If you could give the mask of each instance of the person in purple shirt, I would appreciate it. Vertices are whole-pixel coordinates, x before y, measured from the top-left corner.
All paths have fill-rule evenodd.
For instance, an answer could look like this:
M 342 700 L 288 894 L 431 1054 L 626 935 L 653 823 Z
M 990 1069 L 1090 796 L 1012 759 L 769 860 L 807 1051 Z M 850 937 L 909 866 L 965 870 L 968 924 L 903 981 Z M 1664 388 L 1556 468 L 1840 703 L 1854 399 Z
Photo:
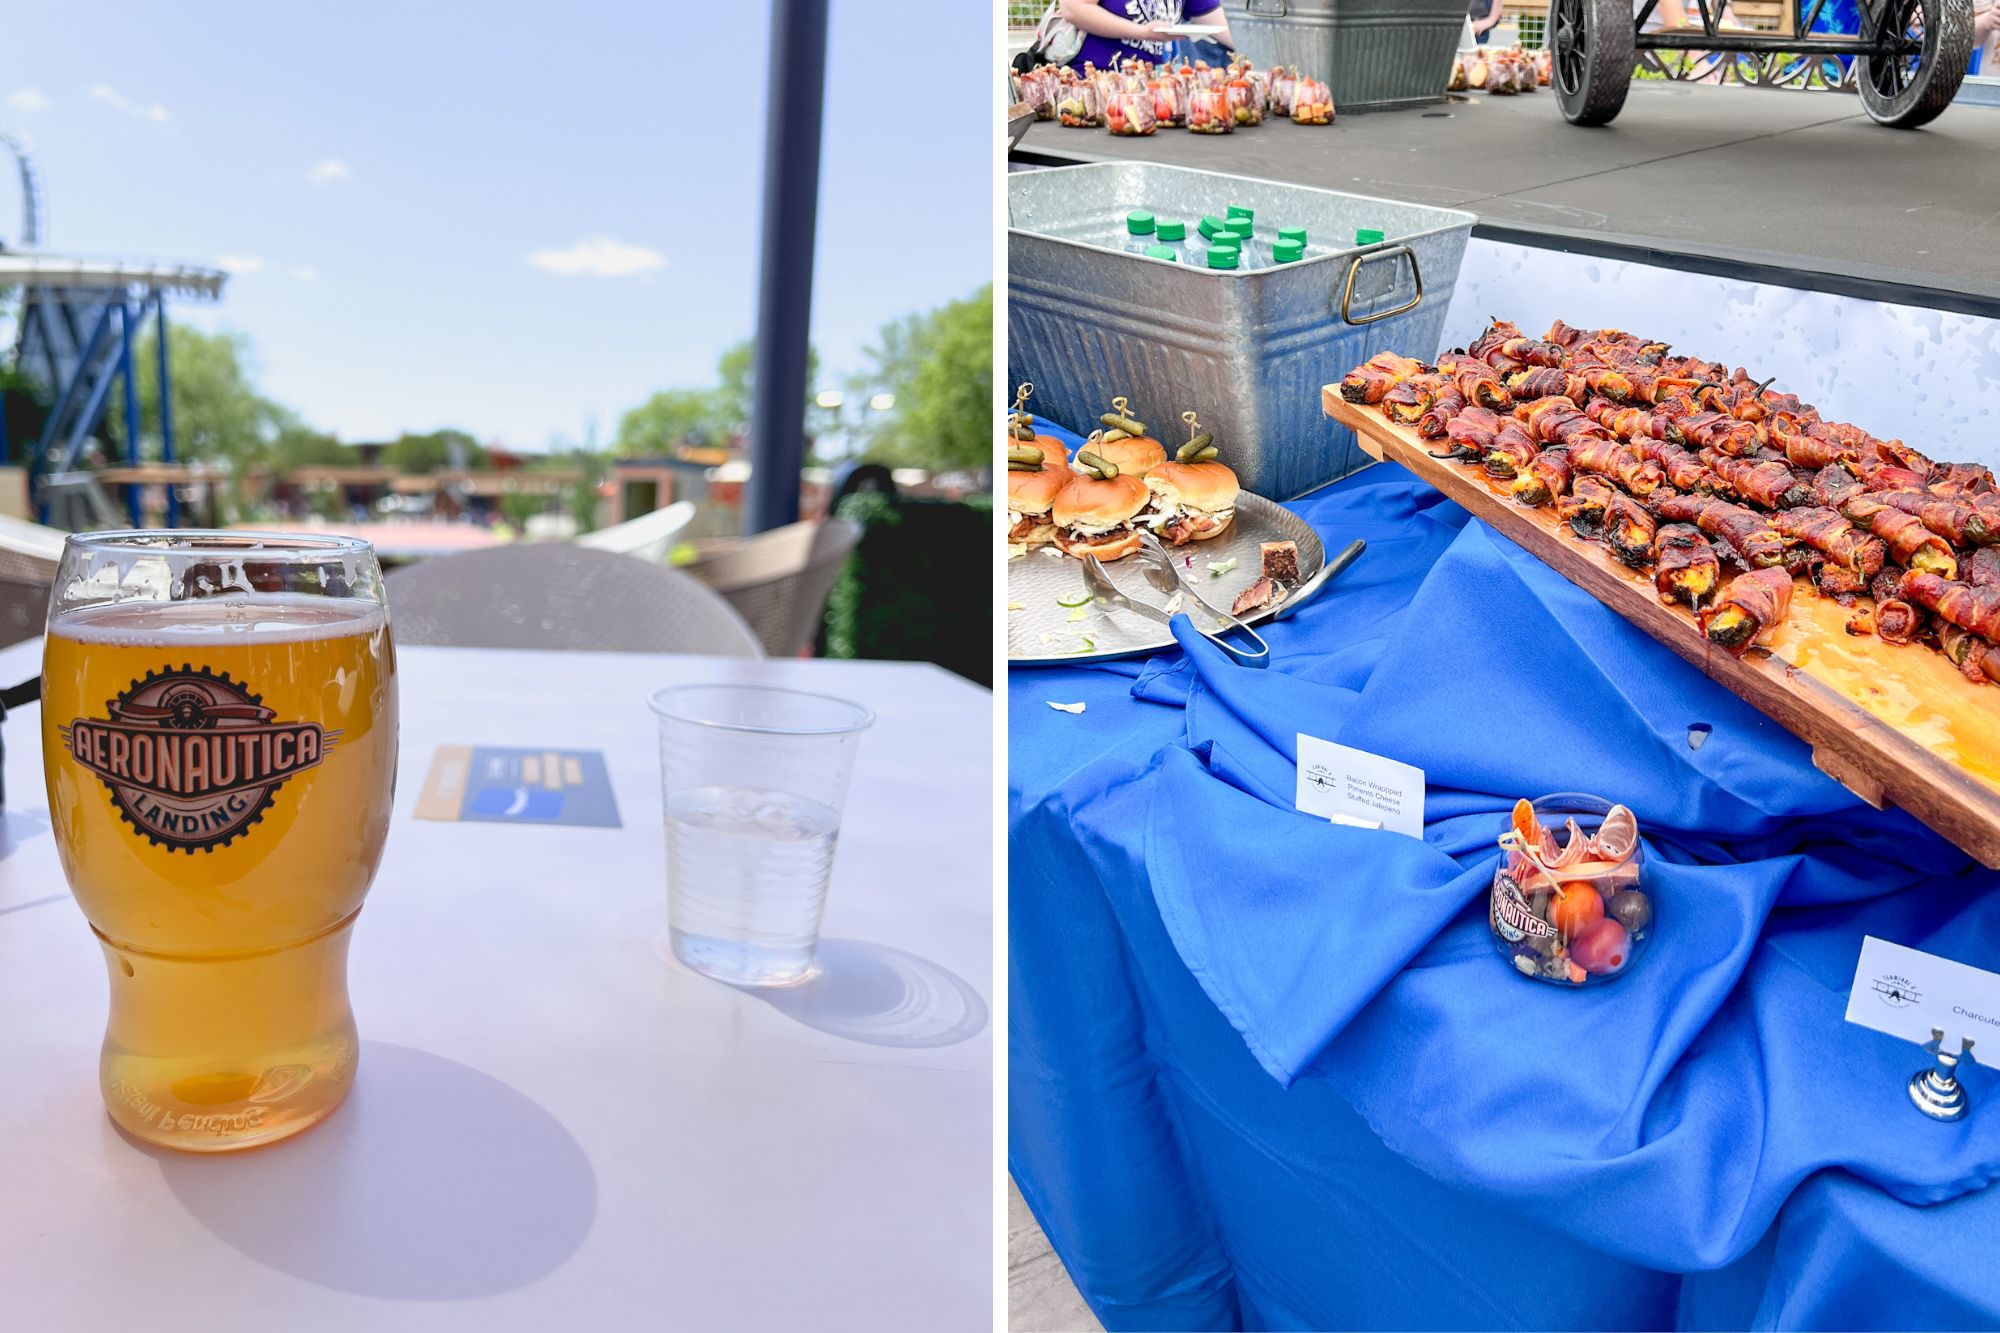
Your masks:
M 1086 61 L 1101 69 L 1111 68 L 1119 59 L 1136 58 L 1158 62 L 1166 59 L 1175 38 L 1158 31 L 1163 28 L 1189 22 L 1218 25 L 1214 38 L 1226 46 L 1234 47 L 1219 0 L 1060 0 L 1061 16 L 1085 34 L 1083 45 L 1071 65 L 1080 71 Z

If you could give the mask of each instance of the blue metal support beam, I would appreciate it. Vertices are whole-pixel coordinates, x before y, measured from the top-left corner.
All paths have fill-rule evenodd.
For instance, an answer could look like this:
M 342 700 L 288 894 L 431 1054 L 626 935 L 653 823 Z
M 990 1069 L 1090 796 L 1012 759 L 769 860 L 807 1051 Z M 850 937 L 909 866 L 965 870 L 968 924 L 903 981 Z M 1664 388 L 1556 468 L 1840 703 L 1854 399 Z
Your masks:
M 153 300 L 156 322 L 159 409 L 162 444 L 162 461 L 168 464 L 176 462 L 176 449 L 172 418 L 169 367 L 168 332 L 164 291 L 155 291 Z M 166 489 L 166 523 L 169 528 L 179 528 L 180 520 L 178 488 L 170 482 Z
M 124 402 L 126 461 L 129 467 L 140 463 L 140 408 L 132 352 L 139 316 L 135 316 L 133 303 L 122 299 L 119 303 L 121 330 L 119 373 L 124 383 Z M 142 504 L 143 486 L 128 482 L 126 489 L 128 515 L 133 528 L 143 527 Z
M 804 462 L 809 334 L 819 183 L 829 0 L 772 0 L 759 296 L 753 360 L 755 372 L 749 446 L 752 471 L 744 493 L 744 530 L 754 534 L 797 521 L 801 471 Z
M 82 376 L 79 372 L 66 378 L 60 386 L 57 399 L 51 410 L 44 429 L 41 452 L 45 452 L 47 444 L 57 437 Z M 85 342 L 83 355 L 79 362 L 79 368 L 86 367 L 93 363 L 101 350 L 110 325 L 111 306 L 107 304 L 103 307 L 89 337 Z M 64 471 L 74 466 L 73 460 L 65 460 Z
M 115 377 L 106 366 L 104 373 L 98 374 L 88 400 L 70 428 L 62 455 L 62 471 L 73 471 L 79 467 L 87 439 L 102 418 Z M 80 379 L 92 369 L 95 359 L 93 355 L 80 366 L 76 376 Z M 99 328 L 108 327 L 110 313 L 123 306 L 115 303 L 105 306 L 105 317 Z

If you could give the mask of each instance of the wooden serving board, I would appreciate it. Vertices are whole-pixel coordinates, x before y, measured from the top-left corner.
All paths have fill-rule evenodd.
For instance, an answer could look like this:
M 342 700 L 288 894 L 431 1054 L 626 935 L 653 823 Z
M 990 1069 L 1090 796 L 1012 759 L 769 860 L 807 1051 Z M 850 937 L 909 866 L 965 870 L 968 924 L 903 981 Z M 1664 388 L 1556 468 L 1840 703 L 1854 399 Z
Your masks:
M 1785 624 L 1741 659 L 1709 643 L 1686 608 L 1659 601 L 1650 571 L 1633 571 L 1615 560 L 1602 544 L 1578 540 L 1550 506 L 1525 508 L 1493 488 L 1479 468 L 1429 457 L 1430 443 L 1371 408 L 1348 404 L 1330 384 L 1322 390 L 1325 414 L 1354 429 L 1369 455 L 1399 463 L 1810 744 L 1815 765 L 1875 806 L 1898 805 L 1988 867 L 2000 868 L 2000 686 L 1969 683 L 1941 654 L 1918 645 L 1898 646 L 1845 632 L 1850 610 L 1800 586 Z

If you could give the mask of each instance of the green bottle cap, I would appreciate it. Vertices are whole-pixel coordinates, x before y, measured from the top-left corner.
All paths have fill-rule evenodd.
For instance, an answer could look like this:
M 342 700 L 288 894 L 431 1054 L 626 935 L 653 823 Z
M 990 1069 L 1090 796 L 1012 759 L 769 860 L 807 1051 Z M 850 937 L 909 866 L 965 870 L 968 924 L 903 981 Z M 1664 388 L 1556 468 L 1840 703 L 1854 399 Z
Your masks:
M 1247 219 L 1237 218 L 1232 218 L 1225 225 L 1226 233 L 1234 236 L 1241 242 L 1252 240 L 1253 235 L 1251 223 Z
M 1368 228 L 1360 228 L 1355 232 L 1355 245 L 1369 245 L 1382 243 L 1385 238 L 1384 232 L 1378 229 Z
M 1165 260 L 1172 262 L 1176 261 L 1175 251 L 1166 245 L 1155 245 L 1148 248 L 1144 253 L 1146 257 Z
M 1279 229 L 1278 236 L 1279 241 L 1296 241 L 1303 247 L 1307 242 L 1307 230 L 1303 227 L 1288 227 Z
M 1222 220 L 1213 216 L 1203 216 L 1198 223 L 1198 230 L 1204 238 L 1212 239 L 1224 230 L 1224 224 Z
M 1254 221 L 1254 210 L 1238 205 L 1229 205 L 1226 210 L 1226 216 L 1233 219 L 1240 218 L 1249 221 Z
M 1185 222 L 1178 220 L 1158 220 L 1156 232 L 1159 241 L 1182 241 L 1185 236 Z
M 1280 240 L 1273 245 L 1273 259 L 1279 263 L 1297 262 L 1304 257 L 1304 242 L 1292 240 Z
M 1126 221 L 1128 232 L 1133 235 L 1148 235 L 1153 234 L 1155 227 L 1154 215 L 1147 211 L 1137 210 L 1127 214 Z
M 1216 245 L 1207 250 L 1206 261 L 1209 269 L 1237 269 L 1239 260 L 1239 252 L 1237 247 Z

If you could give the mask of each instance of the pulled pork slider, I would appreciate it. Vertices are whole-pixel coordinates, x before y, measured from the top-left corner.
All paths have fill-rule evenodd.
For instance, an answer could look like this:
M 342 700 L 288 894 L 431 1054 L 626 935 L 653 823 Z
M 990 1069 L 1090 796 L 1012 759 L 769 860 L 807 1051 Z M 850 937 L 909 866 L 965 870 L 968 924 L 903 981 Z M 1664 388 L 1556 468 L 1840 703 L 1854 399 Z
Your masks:
M 1141 521 L 1153 526 L 1160 537 L 1176 546 L 1219 537 L 1229 529 L 1240 488 L 1235 472 L 1218 462 L 1164 462 L 1146 474 L 1145 483 L 1151 495 L 1151 509 Z
M 1165 463 L 1167 455 L 1162 443 L 1148 436 L 1141 435 L 1115 440 L 1098 439 L 1090 449 L 1105 460 L 1116 465 L 1122 474 L 1138 478 L 1149 476 L 1152 470 Z
M 1050 513 L 1055 500 L 1074 475 L 1064 467 L 1053 465 L 1034 470 L 1009 470 L 1007 475 L 1008 487 L 1007 514 L 1009 525 L 1007 542 L 1032 546 L 1045 545 L 1055 539 L 1055 525 Z
M 1146 507 L 1150 494 L 1143 479 L 1121 471 L 1106 481 L 1085 473 L 1073 474 L 1055 499 L 1050 512 L 1056 528 L 1054 543 L 1066 554 L 1080 558 L 1092 555 L 1106 561 L 1119 559 L 1138 549 L 1141 540 L 1133 519 Z

